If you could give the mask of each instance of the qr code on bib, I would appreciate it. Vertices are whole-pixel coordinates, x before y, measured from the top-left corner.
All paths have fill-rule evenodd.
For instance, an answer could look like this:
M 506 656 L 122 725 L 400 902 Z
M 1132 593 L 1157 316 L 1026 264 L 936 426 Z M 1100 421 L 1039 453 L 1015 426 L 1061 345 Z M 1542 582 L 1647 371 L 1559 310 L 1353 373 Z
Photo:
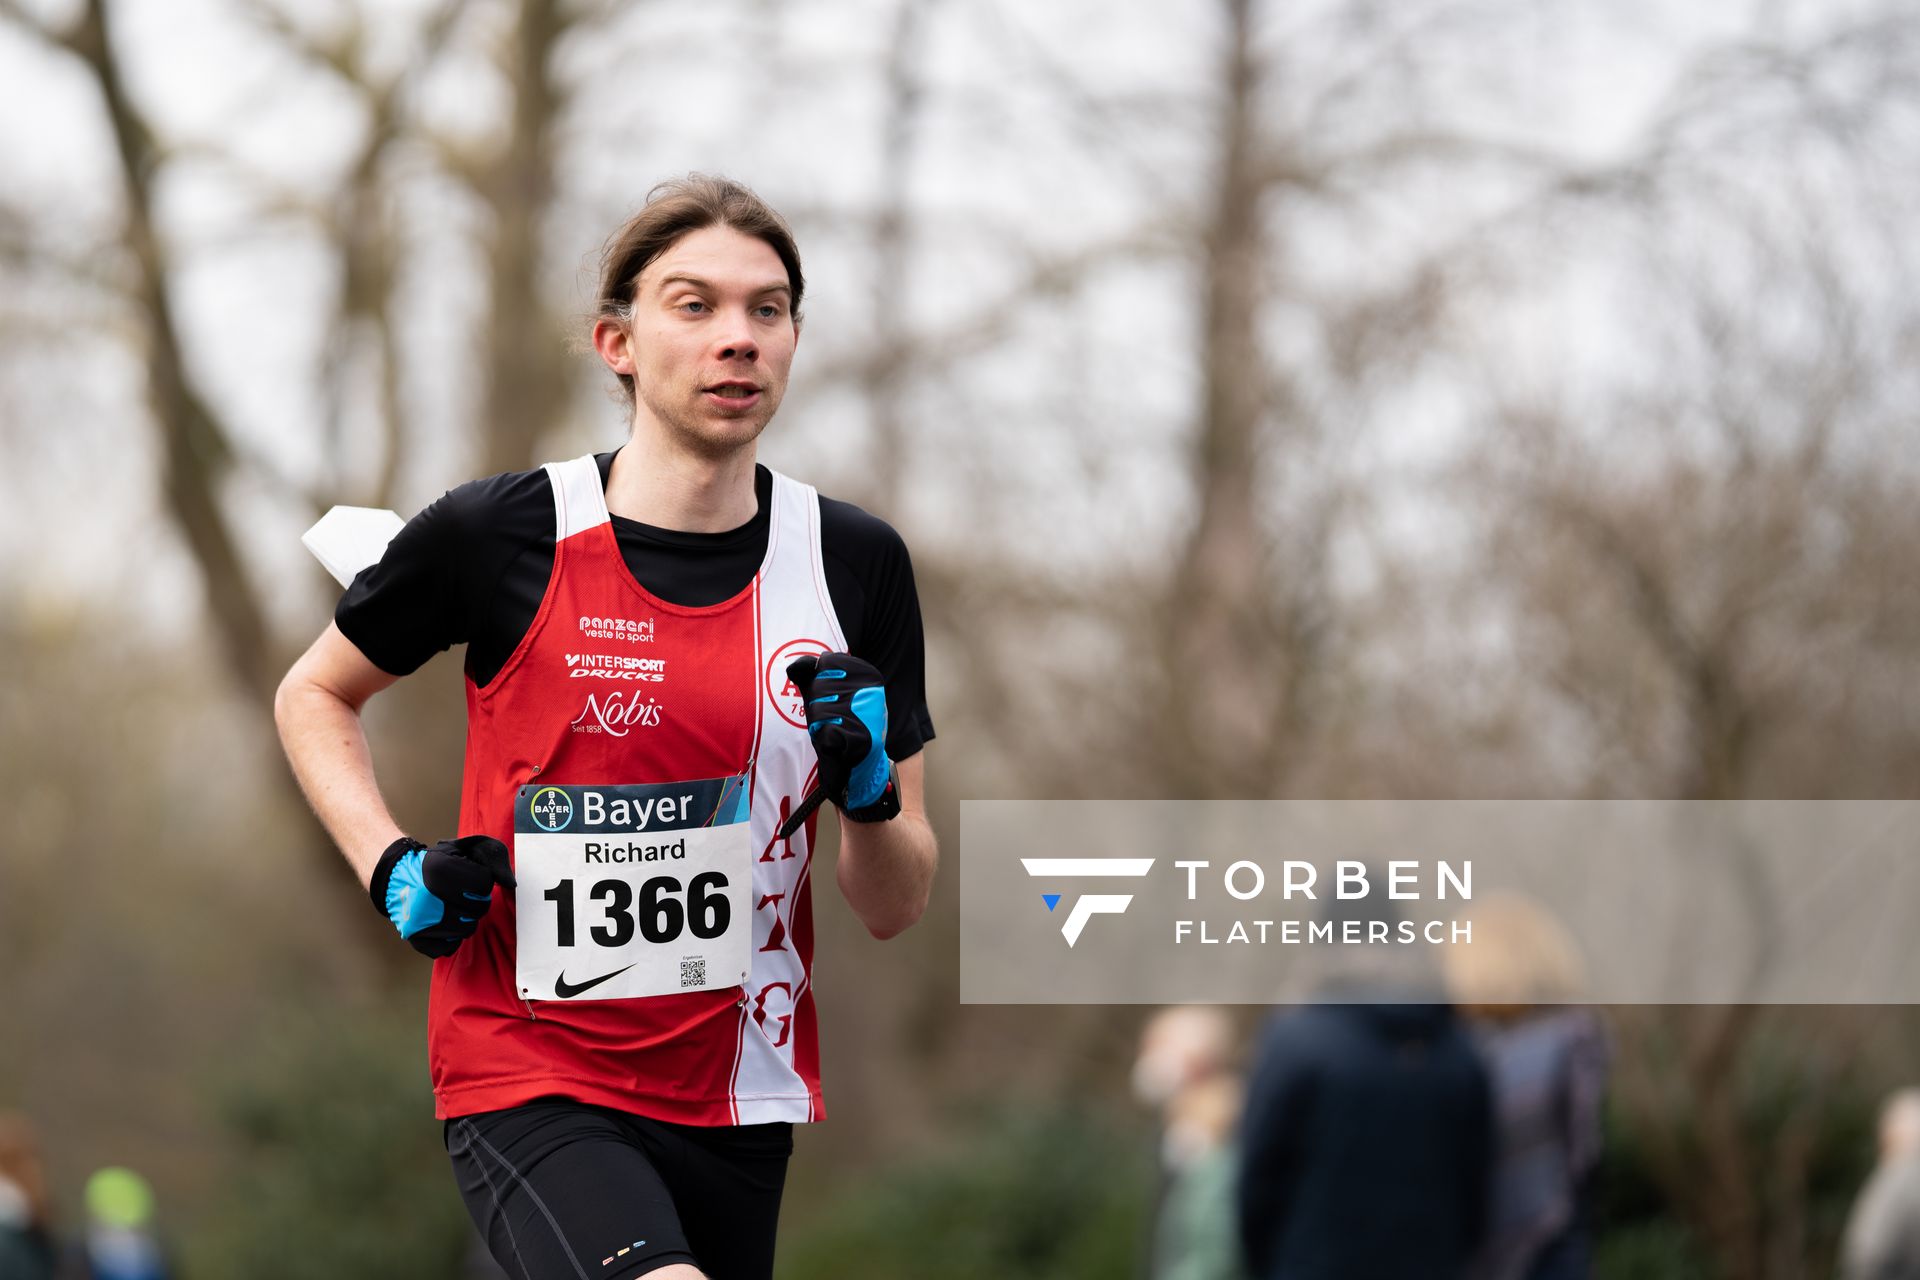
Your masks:
M 680 985 L 684 988 L 700 987 L 706 983 L 706 962 L 704 957 L 692 957 L 680 959 Z

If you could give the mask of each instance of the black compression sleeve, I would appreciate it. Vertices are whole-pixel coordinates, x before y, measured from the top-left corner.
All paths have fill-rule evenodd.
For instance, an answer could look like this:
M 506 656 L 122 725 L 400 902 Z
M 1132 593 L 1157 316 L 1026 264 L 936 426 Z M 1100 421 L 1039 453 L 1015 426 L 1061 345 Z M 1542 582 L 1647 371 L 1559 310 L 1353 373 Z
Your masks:
M 337 604 L 334 619 L 340 631 L 380 669 L 394 676 L 410 675 L 434 655 L 468 639 L 467 590 L 459 570 L 459 502 L 456 489 L 428 506 L 406 523 L 387 548 L 380 561 L 357 574 Z
M 375 664 L 392 675 L 408 675 L 437 653 L 456 644 L 468 644 L 467 668 L 484 685 L 526 634 L 551 571 L 554 522 L 551 488 L 544 470 L 535 469 L 484 478 L 455 487 L 411 519 L 388 547 L 380 562 L 357 576 L 336 607 L 335 620 L 341 631 Z
M 910 556 L 903 540 L 888 523 L 851 504 L 824 498 L 820 499 L 822 547 L 830 596 L 847 636 L 850 652 L 874 664 L 886 678 L 888 710 L 887 752 L 894 759 L 904 759 L 918 752 L 935 734 L 927 704 L 924 631 Z

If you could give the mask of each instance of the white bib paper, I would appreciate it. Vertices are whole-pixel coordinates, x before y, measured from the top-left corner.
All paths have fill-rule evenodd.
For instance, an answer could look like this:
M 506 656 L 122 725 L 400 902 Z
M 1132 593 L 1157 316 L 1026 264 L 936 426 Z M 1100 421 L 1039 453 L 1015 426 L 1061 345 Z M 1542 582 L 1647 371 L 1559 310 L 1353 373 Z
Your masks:
M 744 775 L 715 779 L 648 785 L 532 785 L 520 787 L 514 804 L 518 990 L 525 1000 L 626 999 L 739 986 L 749 977 L 752 922 L 749 794 Z
M 387 546 L 403 527 L 402 519 L 391 510 L 341 506 L 333 507 L 302 535 L 302 541 L 343 587 L 349 586 L 360 570 L 380 561 Z

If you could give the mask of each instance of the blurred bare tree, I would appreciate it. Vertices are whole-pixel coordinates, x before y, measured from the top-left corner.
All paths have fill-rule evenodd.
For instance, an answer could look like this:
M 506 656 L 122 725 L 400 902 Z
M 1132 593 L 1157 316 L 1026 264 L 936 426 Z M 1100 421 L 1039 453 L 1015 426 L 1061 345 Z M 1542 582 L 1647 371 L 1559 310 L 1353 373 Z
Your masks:
M 1705 33 L 1637 138 L 1598 152 L 1531 120 L 1558 87 L 1525 69 L 1540 32 L 1610 6 L 1224 0 L 1178 17 L 1100 7 L 1050 20 L 1017 5 L 875 0 L 827 56 L 783 44 L 820 12 L 745 7 L 780 112 L 751 161 L 776 174 L 794 138 L 857 139 L 859 178 L 787 179 L 816 289 L 792 406 L 769 450 L 818 445 L 819 481 L 900 524 L 916 554 L 933 671 L 935 811 L 952 850 L 957 795 L 1258 797 L 1292 795 L 1905 796 L 1920 773 L 1920 506 L 1911 446 L 1920 313 L 1908 295 L 1920 23 L 1900 4 L 1764 5 L 1729 37 Z M 681 154 L 646 126 L 692 131 L 706 111 L 594 123 L 605 88 L 736 58 L 738 31 L 676 32 L 666 9 L 534 0 L 441 0 L 400 21 L 376 5 L 244 0 L 245 29 L 352 119 L 337 181 L 299 188 L 207 140 L 171 137 L 114 0 L 53 11 L 0 0 L 0 18 L 93 86 L 111 144 L 118 226 L 83 245 L 50 207 L 0 207 L 0 324 L 41 344 L 56 325 L 19 311 L 26 296 L 87 316 L 136 359 L 163 509 L 197 569 L 238 702 L 224 713 L 235 740 L 265 745 L 265 708 L 300 634 L 282 576 L 250 524 L 249 492 L 309 514 L 334 503 L 403 504 L 410 467 L 448 478 L 530 466 L 578 430 L 591 371 L 568 361 L 564 275 L 577 238 Z M 1799 1275 L 1822 1248 L 1805 1189 L 1867 1019 L 1740 1009 L 1620 1012 L 1620 1103 L 1668 1200 L 1738 1280 Z M 949 1096 L 1004 1085 L 1116 1092 L 1134 1026 L 1109 1010 L 953 1010 L 953 858 L 920 950 L 861 976 L 861 1002 L 831 996 L 834 967 L 861 963 L 856 927 L 822 904 L 823 1028 L 839 1093 L 834 1157 L 869 1160 L 929 1130 Z M 242 220 L 314 247 L 330 278 L 317 366 L 288 392 L 321 407 L 313 467 L 292 467 L 199 355 L 224 341 L 184 301 L 191 228 L 169 221 L 168 182 L 211 170 L 244 199 Z M 381 776 L 405 813 L 443 822 L 458 772 L 457 675 L 445 661 L 386 697 Z M 57 821 L 47 833 L 12 946 L 58 957 Z M 20 756 L 55 791 L 88 763 L 53 749 Z M 447 76 L 478 106 L 455 128 L 431 103 Z M 1151 55 L 1101 54 L 1101 38 L 1136 26 Z M 1766 1091 L 1749 1079 L 1784 1041 L 1795 1049 Z M 862 86 L 850 131 L 824 87 Z M 586 173 L 620 173 L 622 193 L 595 201 Z M 67 634 L 8 640 L 41 662 Z
M 201 570 L 209 607 L 242 691 L 264 710 L 290 655 L 290 638 L 273 634 L 257 569 L 247 563 L 243 525 L 224 495 L 240 470 L 316 514 L 337 503 L 388 506 L 412 441 L 404 393 L 407 230 L 397 215 L 422 156 L 479 204 L 489 297 L 477 361 L 477 454 L 484 474 L 535 464 L 541 439 L 562 421 L 571 364 L 550 287 L 542 228 L 554 196 L 555 128 L 569 101 L 554 72 L 555 47 L 582 18 L 580 8 L 539 0 L 518 4 L 506 29 L 478 31 L 512 95 L 506 127 L 479 144 L 440 136 L 416 106 L 417 89 L 472 20 L 466 0 L 445 0 L 425 15 L 403 62 L 379 57 L 364 13 L 346 8 L 329 30 L 310 29 L 294 9 L 265 0 L 247 0 L 241 11 L 256 29 L 351 95 L 360 119 L 357 140 L 337 186 L 320 199 L 280 188 L 205 141 L 176 145 L 129 90 L 117 5 L 90 0 L 64 25 L 34 16 L 16 3 L 0 6 L 0 16 L 76 60 L 97 87 L 118 160 L 124 253 L 99 245 L 141 320 L 149 421 L 164 443 L 166 507 Z M 327 414 L 322 477 L 292 477 L 236 442 L 245 437 L 197 375 L 180 328 L 178 249 L 158 225 L 157 194 L 174 165 L 210 165 L 235 178 L 252 196 L 254 218 L 267 223 L 295 220 L 317 235 L 337 265 L 321 384 Z M 372 428 L 349 431 L 341 420 L 351 412 Z
M 359 117 L 356 141 L 335 188 L 318 196 L 285 188 L 207 141 L 172 140 L 130 88 L 118 4 L 89 0 L 64 24 L 6 3 L 0 17 L 78 63 L 97 89 L 117 161 L 122 238 L 91 250 L 140 325 L 135 341 L 146 382 L 146 423 L 160 440 L 165 509 L 199 570 L 212 632 L 220 640 L 236 685 L 267 725 L 275 687 L 292 656 L 310 637 L 276 627 L 268 599 L 279 591 L 276 573 L 251 556 L 249 522 L 231 494 L 244 485 L 262 486 L 312 516 L 337 503 L 386 507 L 394 502 L 397 476 L 415 441 L 405 392 L 408 231 L 400 215 L 423 155 L 434 171 L 455 180 L 480 207 L 490 304 L 485 310 L 478 373 L 477 454 L 488 472 L 533 466 L 540 441 L 562 418 L 570 365 L 546 279 L 542 231 L 553 193 L 554 127 L 567 103 L 553 73 L 554 49 L 579 12 L 545 0 L 526 0 L 506 30 L 481 33 L 513 97 L 506 127 L 480 146 L 441 137 L 417 106 L 418 88 L 473 19 L 465 0 L 445 0 L 426 13 L 404 60 L 382 59 L 363 12 L 347 8 L 328 29 L 309 27 L 298 10 L 263 0 L 246 0 L 240 16 L 300 65 L 349 94 Z M 318 475 L 290 476 L 264 451 L 241 443 L 261 434 L 234 421 L 182 331 L 183 241 L 162 226 L 158 195 L 175 168 L 212 166 L 247 194 L 257 225 L 292 224 L 319 241 L 336 266 L 317 400 L 325 406 Z M 384 701 L 379 714 L 443 730 L 414 740 L 383 767 L 384 782 L 404 813 L 424 793 L 446 812 L 457 767 L 458 731 L 428 708 L 447 697 L 443 682 L 409 682 Z M 339 913 L 371 934 L 346 877 L 334 875 Z M 307 845 L 318 864 L 338 869 L 329 841 L 309 823 Z M 278 770 L 273 784 L 291 793 L 291 778 Z
M 1920 598 L 1912 591 L 1920 490 L 1911 455 L 1910 354 L 1920 315 L 1879 273 L 1911 259 L 1899 212 L 1920 193 L 1879 170 L 1882 149 L 1911 144 L 1906 117 L 1920 101 L 1920 17 L 1896 8 L 1841 20 L 1799 43 L 1759 36 L 1696 62 L 1632 160 L 1578 188 L 1590 230 L 1640 307 L 1623 368 L 1590 393 L 1497 378 L 1489 432 L 1464 481 L 1489 531 L 1470 596 L 1510 626 L 1507 722 L 1520 744 L 1550 725 L 1572 749 L 1538 755 L 1564 763 L 1534 780 L 1559 793 L 1687 798 L 1912 797 L 1920 760 L 1913 710 L 1920 702 Z M 1621 1010 L 1620 1103 L 1639 1131 L 1655 1175 L 1730 1277 L 1795 1277 L 1820 1264 L 1807 1193 L 1818 1143 L 1870 1024 L 1857 1015 L 1731 1007 Z M 1748 878 L 1728 891 L 1765 896 L 1768 887 Z M 1763 914 L 1790 909 L 1771 899 L 1753 904 Z M 1766 1059 L 1781 1079 L 1757 1079 Z

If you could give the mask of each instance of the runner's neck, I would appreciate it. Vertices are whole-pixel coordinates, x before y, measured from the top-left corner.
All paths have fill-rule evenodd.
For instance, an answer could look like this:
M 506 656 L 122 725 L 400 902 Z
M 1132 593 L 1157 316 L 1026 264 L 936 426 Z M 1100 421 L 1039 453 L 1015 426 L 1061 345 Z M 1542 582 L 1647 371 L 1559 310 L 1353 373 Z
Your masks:
M 755 447 L 751 442 L 725 458 L 707 458 L 676 449 L 638 429 L 628 443 L 616 452 L 605 488 L 609 513 L 666 530 L 697 533 L 723 533 L 750 522 L 758 511 L 755 484 Z

